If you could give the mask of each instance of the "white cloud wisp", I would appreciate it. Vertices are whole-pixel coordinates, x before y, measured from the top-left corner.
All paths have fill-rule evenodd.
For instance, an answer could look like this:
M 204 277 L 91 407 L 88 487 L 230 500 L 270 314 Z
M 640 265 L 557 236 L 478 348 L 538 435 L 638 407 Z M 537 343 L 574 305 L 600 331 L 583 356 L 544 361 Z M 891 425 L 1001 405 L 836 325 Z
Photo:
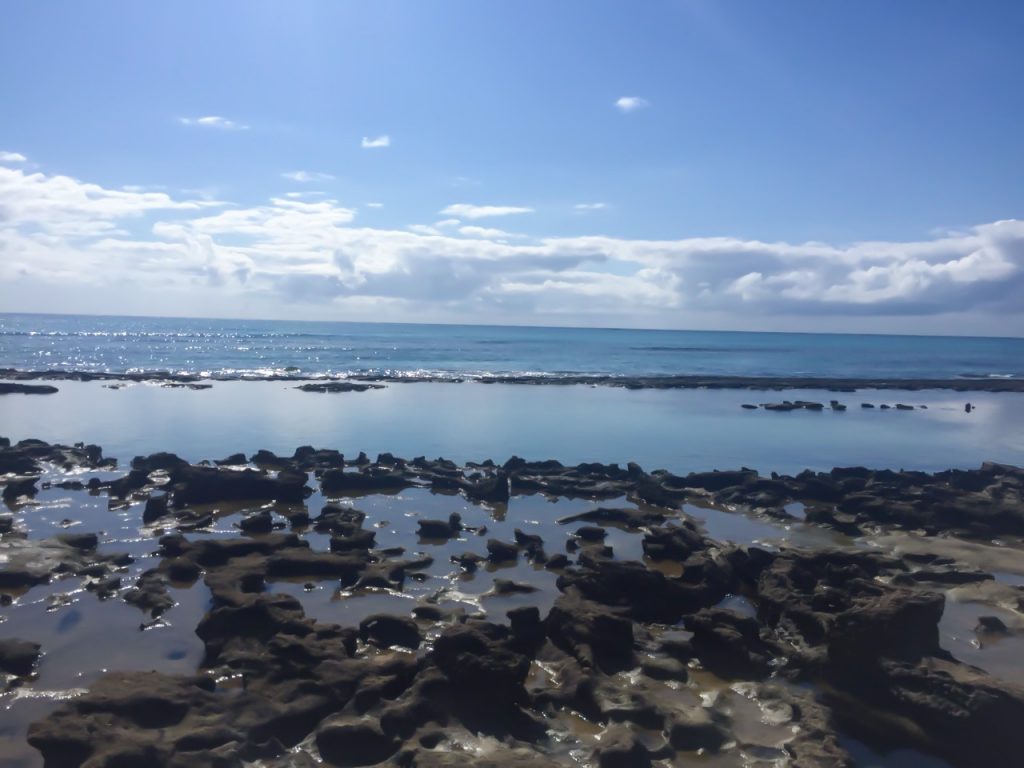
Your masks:
M 442 211 L 452 218 L 405 230 L 359 226 L 355 210 L 329 198 L 276 197 L 258 206 L 232 206 L 216 200 L 180 199 L 161 191 L 114 189 L 68 177 L 0 166 L 0 304 L 10 310 L 60 311 L 52 296 L 74 296 L 73 311 L 108 311 L 134 300 L 150 314 L 179 314 L 215 306 L 222 315 L 383 319 L 446 318 L 474 322 L 545 317 L 583 325 L 635 322 L 664 327 L 691 326 L 702 317 L 731 317 L 741 326 L 758 327 L 779 316 L 814 318 L 813 328 L 827 318 L 916 317 L 926 329 L 935 315 L 984 314 L 993 329 L 1024 328 L 1024 220 L 997 221 L 940 237 L 909 242 L 874 241 L 849 244 L 767 242 L 728 237 L 649 240 L 596 236 L 533 238 L 462 221 L 527 212 L 530 208 L 457 204 Z

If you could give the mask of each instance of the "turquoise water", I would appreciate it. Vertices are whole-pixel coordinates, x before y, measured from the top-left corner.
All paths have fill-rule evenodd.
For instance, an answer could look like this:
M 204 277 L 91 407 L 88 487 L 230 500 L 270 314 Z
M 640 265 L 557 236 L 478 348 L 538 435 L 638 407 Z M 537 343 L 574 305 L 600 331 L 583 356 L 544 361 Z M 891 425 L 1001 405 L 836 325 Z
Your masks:
M 219 320 L 0 314 L 0 366 L 26 370 L 65 369 L 92 371 L 157 371 L 268 374 L 293 368 L 305 374 L 425 374 L 440 378 L 497 373 L 641 375 L 697 374 L 702 375 L 855 377 L 882 378 L 1024 377 L 1024 339 L 994 338 L 719 332 L 355 323 Z

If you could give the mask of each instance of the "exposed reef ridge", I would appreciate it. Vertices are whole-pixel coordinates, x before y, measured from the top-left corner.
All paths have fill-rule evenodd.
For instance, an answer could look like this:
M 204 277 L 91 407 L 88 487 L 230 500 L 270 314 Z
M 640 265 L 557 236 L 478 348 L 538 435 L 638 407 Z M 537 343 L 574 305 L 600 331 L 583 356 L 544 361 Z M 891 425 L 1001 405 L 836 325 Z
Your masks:
M 608 375 L 462 374 L 455 376 L 437 373 L 348 374 L 334 377 L 297 371 L 280 373 L 218 373 L 207 375 L 162 371 L 140 372 L 112 372 L 61 370 L 28 371 L 7 368 L 0 370 L 0 378 L 12 381 L 50 380 L 146 382 L 190 384 L 214 381 L 309 381 L 331 386 L 330 382 L 401 383 L 462 383 L 470 381 L 486 384 L 533 385 L 571 385 L 604 386 L 631 389 L 719 389 L 780 391 L 801 389 L 846 392 L 874 389 L 900 391 L 947 390 L 962 392 L 1024 392 L 1024 378 L 977 378 L 973 377 L 930 379 L 916 378 L 878 378 L 767 376 L 683 375 L 618 376 Z
M 920 749 L 960 766 L 1013 764 L 1024 751 L 1024 689 L 955 658 L 938 640 L 948 586 L 993 583 L 992 575 L 927 550 L 952 534 L 978 543 L 1024 535 L 1024 469 L 999 464 L 933 474 L 852 468 L 765 477 L 750 469 L 677 475 L 638 467 L 513 459 L 459 465 L 443 459 L 346 456 L 306 445 L 287 457 L 264 451 L 195 465 L 167 452 L 134 458 L 128 473 L 118 475 L 97 446 L 0 441 L 0 474 L 11 515 L 0 516 L 0 585 L 15 602 L 50 580 L 79 579 L 100 599 L 122 600 L 142 611 L 144 627 L 176 614 L 174 590 L 207 587 L 211 603 L 194 629 L 204 651 L 193 674 L 110 670 L 81 694 L 58 702 L 28 730 L 28 740 L 52 767 L 303 765 L 338 766 L 667 766 L 713 754 L 720 765 L 747 765 L 749 756 L 799 768 L 855 765 L 841 735 L 852 732 L 868 743 Z M 774 519 L 795 520 L 788 506 L 800 502 L 807 524 L 859 538 L 914 530 L 924 549 L 904 554 L 859 546 L 817 549 L 736 545 L 708 537 L 684 505 L 714 505 Z M 134 516 L 156 551 L 144 571 L 126 579 L 132 557 L 111 551 L 94 532 L 32 538 L 33 500 L 45 487 L 108 498 L 111 511 Z M 454 571 L 439 592 L 421 591 L 405 611 L 373 613 L 347 625 L 312 619 L 302 601 L 275 588 L 282 583 L 331 584 L 349 594 L 404 594 L 435 578 L 439 564 Z M 413 489 L 460 501 L 463 511 L 438 520 L 417 515 L 417 552 L 377 543 L 382 521 L 353 505 Z M 536 494 L 577 501 L 556 521 L 558 534 L 533 534 L 527 524 L 499 536 L 486 529 L 513 514 L 518 499 Z M 454 608 L 438 596 L 477 570 L 518 575 L 494 580 L 486 599 L 525 601 L 498 612 Z M 13 688 L 30 686 L 47 645 L 27 636 L 0 644 L 0 664 Z M 644 557 L 619 557 L 615 536 L 639 538 Z M 1018 633 L 1018 626 L 987 618 L 979 633 Z M 1002 584 L 1001 601 L 1024 606 L 1024 588 Z M 554 591 L 519 581 L 522 573 L 547 574 Z M 234 535 L 216 528 L 216 520 L 236 518 Z M 321 511 L 311 516 L 307 502 L 319 492 Z

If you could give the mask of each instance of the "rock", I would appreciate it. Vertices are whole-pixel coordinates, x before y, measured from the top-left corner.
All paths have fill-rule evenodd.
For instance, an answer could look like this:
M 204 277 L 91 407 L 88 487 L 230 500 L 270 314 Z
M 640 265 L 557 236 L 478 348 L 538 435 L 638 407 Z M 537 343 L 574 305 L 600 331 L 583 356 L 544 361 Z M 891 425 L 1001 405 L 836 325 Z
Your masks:
M 975 632 L 979 634 L 1006 634 L 1010 631 L 1007 626 L 1001 619 L 996 616 L 979 616 Z
M 943 657 L 947 655 L 940 647 L 938 625 L 944 609 L 945 599 L 943 594 L 893 589 L 875 597 L 866 597 L 836 616 L 829 635 L 828 652 L 830 663 L 849 672 L 872 665 L 881 656 L 904 659 L 912 659 L 927 656 Z
M 559 553 L 548 558 L 544 565 L 545 568 L 551 570 L 558 570 L 566 568 L 569 565 L 570 561 L 567 555 Z
M 603 670 L 609 674 L 633 667 L 633 626 L 631 621 L 597 604 L 562 594 L 556 601 L 544 622 L 547 634 L 554 644 L 577 659 L 584 668 Z
M 470 699 L 478 706 L 496 705 L 500 708 L 523 703 L 528 699 L 524 685 L 530 666 L 529 658 L 508 648 L 503 642 L 505 629 L 482 622 L 477 624 L 456 625 L 445 630 L 435 642 L 432 659 L 451 682 L 454 692 L 461 697 Z
M 488 539 L 486 546 L 488 553 L 487 559 L 494 563 L 505 563 L 517 560 L 519 551 L 516 546 L 496 539 Z
M 538 561 L 546 559 L 543 540 L 541 536 L 533 534 L 528 534 L 517 527 L 514 531 L 514 538 L 515 544 L 523 550 L 530 561 Z
M 412 649 L 418 649 L 422 640 L 417 624 L 411 618 L 393 616 L 382 614 L 376 614 L 363 619 L 359 626 L 359 635 L 365 641 L 370 641 L 382 647 L 401 646 Z
M 55 536 L 56 540 L 67 546 L 80 550 L 95 550 L 98 545 L 98 538 L 96 533 L 66 533 Z
M 509 580 L 496 578 L 493 583 L 493 587 L 490 594 L 500 596 L 504 595 L 523 594 L 530 594 L 538 591 L 537 587 L 527 584 L 519 583 Z
M 33 497 L 39 492 L 35 486 L 38 481 L 37 477 L 16 476 L 5 480 L 5 484 L 2 496 L 3 500 L 8 503 L 16 501 L 19 497 Z
M 145 524 L 149 524 L 168 514 L 169 495 L 165 494 L 160 495 L 151 495 L 147 500 L 143 512 L 142 520 Z
M 321 756 L 330 764 L 340 766 L 360 766 L 373 765 L 386 760 L 397 751 L 399 745 L 397 741 L 384 734 L 377 723 L 367 720 L 351 722 L 340 719 L 336 721 L 329 721 L 318 728 L 315 737 L 316 744 Z
M 165 452 L 160 452 L 146 456 L 137 456 L 132 459 L 131 470 L 147 475 L 155 471 L 163 471 L 170 472 L 187 470 L 190 464 L 173 453 Z
M 686 520 L 681 526 L 668 526 L 649 530 L 644 536 L 642 545 L 645 555 L 656 560 L 674 559 L 681 561 L 686 559 L 693 553 L 704 546 L 704 540 L 693 524 Z
M 687 666 L 678 660 L 673 658 L 657 657 L 643 660 L 641 667 L 644 674 L 653 679 L 660 680 L 670 680 L 684 682 L 688 680 L 689 674 Z
M 574 535 L 581 540 L 591 542 L 602 541 L 607 535 L 607 531 L 597 526 L 583 526 L 575 531 Z
M 475 482 L 465 483 L 462 487 L 467 498 L 475 501 L 491 503 L 507 503 L 510 497 L 510 487 L 508 474 L 504 470 L 499 470 L 492 475 L 486 476 Z
M 333 393 L 364 392 L 370 390 L 384 388 L 384 385 L 377 384 L 347 381 L 330 381 L 324 382 L 306 383 L 295 388 L 301 391 L 319 393 Z
M 237 525 L 243 532 L 260 534 L 272 532 L 273 528 L 273 523 L 272 516 L 269 510 L 263 510 L 244 517 Z
M 0 382 L 0 395 L 15 394 L 38 395 L 54 394 L 58 392 L 58 388 L 50 385 L 32 385 L 16 383 Z
M 685 618 L 685 628 L 693 633 L 691 643 L 694 651 L 704 666 L 717 675 L 726 679 L 761 679 L 769 674 L 772 650 L 760 637 L 759 623 L 756 619 L 723 609 L 706 609 Z
M 321 486 L 324 493 L 329 495 L 336 494 L 362 494 L 378 492 L 384 493 L 401 490 L 411 485 L 410 481 L 397 472 L 381 470 L 372 471 L 349 472 L 339 469 L 325 470 L 321 478 Z
M 0 671 L 14 676 L 25 677 L 33 673 L 36 662 L 39 658 L 41 646 L 37 643 L 12 638 L 0 639 Z
M 539 752 L 531 749 L 502 747 L 502 749 L 479 755 L 474 752 L 465 752 L 448 749 L 416 749 L 409 754 L 409 768 L 559 768 L 564 766 Z
M 451 555 L 450 561 L 459 565 L 465 572 L 470 573 L 476 571 L 480 563 L 486 560 L 483 556 L 472 552 L 468 552 L 458 555 Z
M 418 534 L 421 538 L 430 539 L 447 539 L 457 537 L 462 528 L 461 519 L 461 515 L 456 512 L 450 515 L 448 521 L 440 520 L 426 519 L 418 521 Z
M 681 751 L 691 751 L 704 750 L 715 752 L 728 741 L 728 736 L 724 728 L 714 720 L 711 713 L 704 707 L 678 707 L 673 713 L 673 719 L 668 728 L 668 740 L 672 747 Z
M 214 464 L 218 466 L 242 466 L 248 463 L 247 457 L 242 453 L 235 453 L 219 460 L 214 460 Z
M 600 768 L 648 768 L 652 765 L 649 750 L 631 729 L 621 725 L 612 725 L 601 736 L 600 745 L 594 749 L 594 760 Z
M 304 499 L 307 493 L 306 483 L 309 476 L 301 472 L 280 472 L 275 478 L 254 469 L 235 470 L 193 466 L 178 467 L 170 474 L 173 487 L 173 503 L 175 507 L 230 501 L 274 501 L 298 503 Z
M 375 531 L 359 529 L 348 535 L 336 536 L 332 536 L 330 542 L 330 548 L 332 552 L 347 552 L 361 550 L 369 550 L 375 546 Z

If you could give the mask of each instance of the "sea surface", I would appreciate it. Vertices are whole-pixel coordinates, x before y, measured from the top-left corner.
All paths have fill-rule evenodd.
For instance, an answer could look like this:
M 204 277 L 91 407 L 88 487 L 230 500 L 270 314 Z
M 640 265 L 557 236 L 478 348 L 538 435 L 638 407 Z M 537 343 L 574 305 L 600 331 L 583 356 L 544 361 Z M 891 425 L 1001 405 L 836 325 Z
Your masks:
M 1000 338 L 641 330 L 366 323 L 306 322 L 0 314 L 0 366 L 28 370 L 58 369 L 113 372 L 164 371 L 217 375 L 364 374 L 470 378 L 487 374 L 594 375 L 627 376 L 678 375 L 787 376 L 887 378 L 1024 377 L 1024 339 Z
M 474 374 L 505 373 L 644 375 L 692 373 L 741 375 L 907 377 L 1024 376 L 1024 339 L 737 333 L 159 319 L 0 314 L 0 367 L 102 371 L 171 371 L 230 375 L 383 373 L 432 374 L 430 382 L 389 382 L 384 388 L 361 392 L 322 394 L 298 391 L 295 381 L 213 381 L 209 389 L 170 388 L 156 383 L 52 382 L 60 391 L 50 396 L 0 396 L 0 436 L 64 442 L 92 441 L 120 460 L 167 449 L 195 462 L 265 448 L 289 455 L 299 445 L 336 448 L 348 454 L 391 452 L 401 456 L 503 461 L 512 456 L 565 461 L 637 462 L 647 469 L 664 468 L 679 472 L 746 467 L 787 473 L 852 465 L 929 470 L 976 467 L 986 460 L 1024 465 L 1024 393 L 862 391 L 842 394 L 811 390 L 640 390 L 590 385 L 534 386 L 476 383 Z M 849 410 L 775 412 L 742 409 L 742 405 L 793 399 L 828 401 L 838 397 Z M 916 406 L 914 411 L 863 409 L 861 403 L 894 405 L 899 402 Z

